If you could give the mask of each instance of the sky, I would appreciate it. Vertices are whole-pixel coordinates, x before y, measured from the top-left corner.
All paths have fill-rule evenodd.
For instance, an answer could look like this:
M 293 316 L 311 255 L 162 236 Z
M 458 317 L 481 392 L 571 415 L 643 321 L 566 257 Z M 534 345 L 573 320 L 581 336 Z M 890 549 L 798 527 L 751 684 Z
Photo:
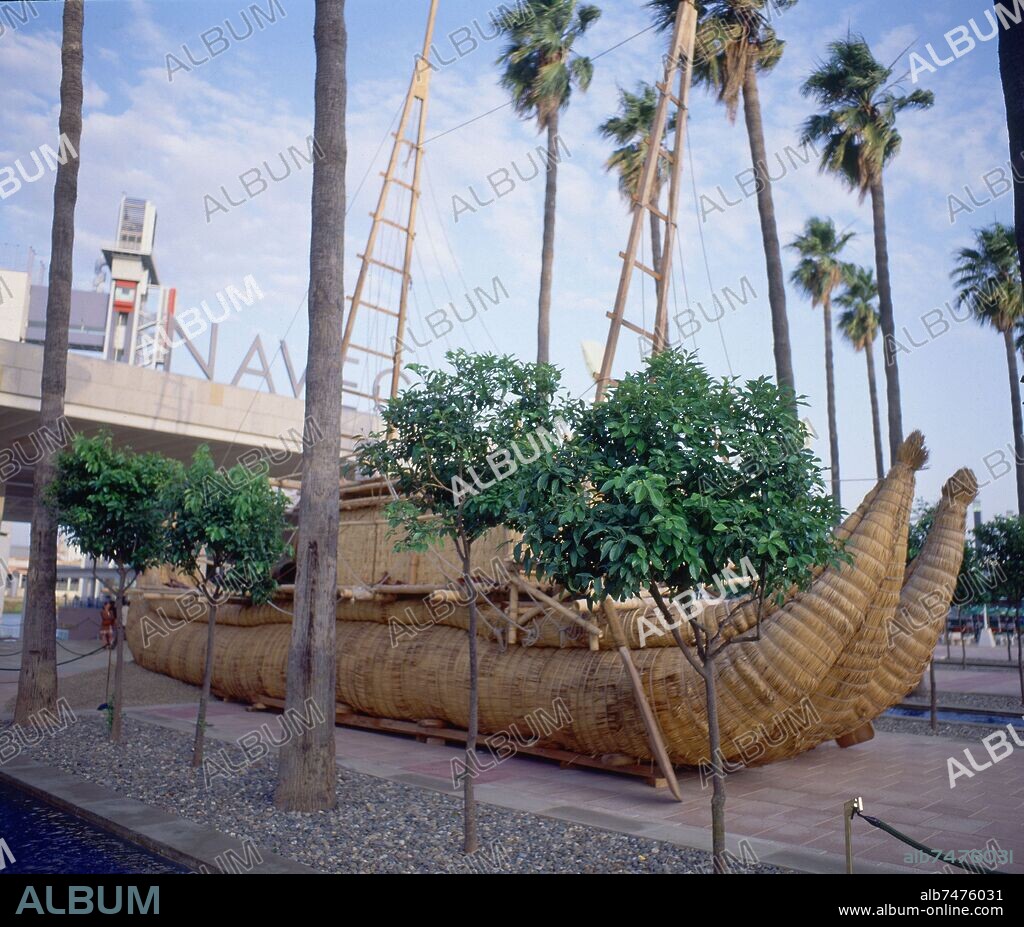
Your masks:
M 291 392 L 280 341 L 298 372 L 305 364 L 313 106 L 313 3 L 300 0 L 86 0 L 85 103 L 76 227 L 75 286 L 90 288 L 100 247 L 112 239 L 121 194 L 149 198 L 158 210 L 155 255 L 162 283 L 177 287 L 179 316 L 252 279 L 263 296 L 220 325 L 216 380 L 230 382 L 257 334 L 267 350 L 276 391 Z M 934 108 L 900 114 L 903 149 L 886 172 L 887 219 L 905 428 L 924 431 L 932 459 L 918 479 L 918 495 L 936 500 L 943 482 L 960 466 L 972 466 L 983 486 L 979 500 L 985 517 L 1015 508 L 1009 390 L 1002 338 L 956 311 L 949 275 L 955 249 L 970 244 L 973 228 L 1012 218 L 1012 195 L 1006 193 L 1008 147 L 995 41 L 979 42 L 954 59 L 944 36 L 973 20 L 985 35 L 984 1 L 804 0 L 774 18 L 786 54 L 760 85 L 766 137 L 781 241 L 790 243 L 810 216 L 827 216 L 853 235 L 846 259 L 873 266 L 870 200 L 863 203 L 798 149 L 799 126 L 815 105 L 800 94 L 800 85 L 834 40 L 850 30 L 864 34 L 876 56 L 907 76 L 901 87 L 933 90 Z M 487 17 L 498 1 L 440 0 L 409 322 L 419 346 L 405 358 L 436 365 L 451 347 L 498 351 L 534 360 L 544 187 L 536 126 L 515 116 L 498 81 L 500 44 Z M 551 351 L 574 395 L 592 388 L 580 342 L 605 340 L 628 231 L 629 213 L 604 163 L 610 148 L 596 128 L 616 110 L 619 89 L 659 79 L 667 37 L 653 31 L 643 0 L 597 0 L 603 14 L 577 49 L 594 59 L 594 82 L 562 114 Z M 732 125 L 715 99 L 694 89 L 682 193 L 674 307 L 686 335 L 712 373 L 746 378 L 774 374 L 766 275 L 755 198 L 742 184 L 751 160 L 742 116 Z M 348 148 L 345 286 L 354 286 L 398 112 L 423 38 L 429 0 L 347 0 Z M 0 3 L 0 87 L 4 88 L 0 171 L 56 140 L 60 72 L 60 4 Z M 837 337 L 835 355 L 843 507 L 853 510 L 875 479 L 865 359 Z M 796 382 L 817 433 L 815 451 L 828 463 L 822 316 L 790 285 L 787 294 Z M 31 246 L 45 259 L 49 250 L 53 173 L 0 198 L 0 257 Z M 629 316 L 651 322 L 655 294 L 637 273 Z M 628 336 L 616 357 L 616 375 L 639 365 L 637 338 Z M 378 271 L 367 292 L 395 304 L 385 272 Z M 243 186 L 239 175 L 268 167 L 282 179 Z M 175 352 L 173 371 L 199 376 L 201 371 L 182 348 Z M 928 44 L 946 65 L 910 70 L 912 53 L 931 61 Z M 479 288 L 491 295 L 469 313 L 464 294 Z M 266 389 L 265 380 L 245 374 L 239 385 Z M 712 302 L 727 286 L 739 299 Z M 792 250 L 783 249 L 787 275 L 795 263 Z M 380 324 L 365 337 L 388 341 Z M 365 366 L 352 380 L 361 383 L 374 372 Z M 884 426 L 884 376 L 878 365 Z

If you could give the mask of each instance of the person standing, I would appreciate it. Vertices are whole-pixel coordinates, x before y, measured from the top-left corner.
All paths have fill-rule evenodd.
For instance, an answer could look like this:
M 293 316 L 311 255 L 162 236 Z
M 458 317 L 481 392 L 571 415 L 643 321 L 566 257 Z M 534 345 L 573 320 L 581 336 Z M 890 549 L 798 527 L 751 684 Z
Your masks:
M 101 611 L 101 620 L 100 639 L 104 647 L 108 649 L 112 648 L 115 642 L 114 631 L 116 624 L 116 612 L 112 600 L 108 599 L 104 604 Z

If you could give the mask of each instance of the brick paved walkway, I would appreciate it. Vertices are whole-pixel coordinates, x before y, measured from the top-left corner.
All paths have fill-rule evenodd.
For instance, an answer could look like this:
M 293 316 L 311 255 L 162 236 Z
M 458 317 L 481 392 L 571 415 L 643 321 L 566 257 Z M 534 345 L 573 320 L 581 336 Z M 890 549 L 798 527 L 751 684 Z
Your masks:
M 878 733 L 873 741 L 843 751 L 830 743 L 790 760 L 736 773 L 728 778 L 727 825 L 731 850 L 745 836 L 761 860 L 811 871 L 843 871 L 842 805 L 846 799 L 862 795 L 867 811 L 930 846 L 947 850 L 983 849 L 991 837 L 1016 858 L 1007 871 L 1024 872 L 1024 747 L 970 778 L 959 777 L 953 790 L 948 786 L 947 757 L 955 755 L 965 762 L 963 748 L 970 748 L 979 766 L 989 758 L 979 740 L 957 741 L 904 734 Z M 681 774 L 682 804 L 634 779 L 598 771 L 562 769 L 551 762 L 516 756 L 480 776 L 477 797 L 485 802 L 702 848 L 710 847 L 710 786 L 702 790 L 696 771 Z M 462 754 L 458 747 L 421 744 L 411 738 L 342 728 L 336 731 L 337 756 L 344 767 L 423 787 L 451 791 L 450 760 Z M 854 822 L 854 844 L 858 870 L 894 869 L 941 870 L 939 863 L 905 864 L 906 846 L 857 818 Z M 208 737 L 231 741 L 273 718 L 235 704 L 215 703 L 210 706 Z M 194 723 L 195 706 L 164 706 L 129 710 L 137 718 L 190 732 Z
M 1016 665 L 1010 668 L 996 669 L 936 667 L 936 683 L 940 705 L 942 692 L 957 692 L 1007 695 L 1020 697 L 1020 685 Z

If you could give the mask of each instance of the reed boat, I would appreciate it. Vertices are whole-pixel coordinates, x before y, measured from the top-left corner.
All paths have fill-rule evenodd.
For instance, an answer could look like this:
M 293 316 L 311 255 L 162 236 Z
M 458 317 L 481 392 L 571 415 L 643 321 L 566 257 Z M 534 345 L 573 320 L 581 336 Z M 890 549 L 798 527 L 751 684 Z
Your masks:
M 978 490 L 972 471 L 960 470 L 946 485 L 933 527 L 916 559 L 905 566 L 915 473 L 928 459 L 922 436 L 916 432 L 903 443 L 892 468 L 837 530 L 850 561 L 819 570 L 806 590 L 791 590 L 782 603 L 764 609 L 759 640 L 730 645 L 716 660 L 722 759 L 747 765 L 785 759 L 833 738 L 857 743 L 864 726 L 918 685 L 944 624 L 961 564 L 967 508 Z M 652 718 L 672 765 L 698 765 L 708 760 L 704 682 L 682 655 L 649 599 L 620 604 L 609 613 L 562 600 L 556 588 L 533 586 L 516 573 L 508 559 L 509 534 L 496 531 L 474 546 L 481 551 L 479 584 L 485 591 L 479 634 L 479 725 L 482 735 L 525 729 L 542 711 L 561 719 L 532 733 L 538 744 L 587 757 L 617 757 L 650 764 L 660 739 L 651 735 Z M 391 498 L 380 482 L 350 485 L 343 489 L 338 569 L 336 697 L 339 713 L 460 730 L 468 726 L 468 611 L 453 550 L 395 553 L 382 510 Z M 212 688 L 219 697 L 269 705 L 285 699 L 292 589 L 284 585 L 273 602 L 257 607 L 235 599 L 218 609 Z M 207 610 L 196 600 L 182 610 L 182 589 L 149 586 L 132 595 L 126 640 L 139 665 L 195 685 L 201 685 L 207 638 Z M 755 628 L 756 604 L 749 595 L 709 606 L 712 624 L 731 614 L 725 634 L 740 635 Z

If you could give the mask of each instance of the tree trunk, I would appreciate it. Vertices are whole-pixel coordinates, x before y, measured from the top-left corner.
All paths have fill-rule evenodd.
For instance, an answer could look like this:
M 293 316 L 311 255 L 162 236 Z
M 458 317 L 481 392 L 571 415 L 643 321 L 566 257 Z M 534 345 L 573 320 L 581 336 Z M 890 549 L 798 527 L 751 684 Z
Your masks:
M 878 178 L 871 186 L 871 191 L 877 281 L 879 297 L 879 320 L 882 333 L 884 366 L 886 382 L 890 460 L 894 461 L 903 436 L 901 401 L 898 366 L 896 352 L 894 316 L 888 256 L 884 186 L 880 174 Z
M 875 456 L 876 474 L 879 480 L 884 479 L 884 467 L 879 408 L 876 377 L 873 355 L 873 343 L 869 341 L 865 343 L 865 351 L 872 420 Z
M 825 332 L 825 351 L 827 410 L 830 453 L 831 493 L 836 506 L 841 507 L 839 449 L 835 394 L 832 327 L 831 299 L 827 296 L 823 302 L 823 316 Z
M 83 97 L 83 0 L 68 0 L 64 3 L 61 66 L 59 133 L 65 136 L 77 155 L 58 163 L 54 190 L 51 247 L 41 385 L 40 426 L 61 434 L 58 423 L 64 412 L 73 260 L 74 220 L 77 197 Z M 33 484 L 29 565 L 22 630 L 22 655 L 14 722 L 27 726 L 33 714 L 43 708 L 55 710 L 57 697 L 56 639 L 56 556 L 58 525 L 54 512 L 44 503 L 43 494 L 56 475 L 54 452 L 46 451 L 36 463 Z
M 1015 211 L 1015 231 L 1020 264 L 1024 268 L 1024 22 L 1000 29 L 999 44 L 1000 71 L 1006 110 L 1011 164 L 1014 181 Z
M 725 839 L 725 812 L 726 796 L 724 779 L 725 772 L 721 754 L 717 699 L 713 658 L 709 657 L 704 664 L 703 671 L 707 704 L 709 749 L 711 757 L 712 775 L 712 854 L 713 872 L 718 873 L 728 873 Z
M 123 568 L 119 568 L 119 584 L 115 606 L 116 657 L 112 721 L 110 736 L 111 742 L 120 743 L 122 734 L 123 704 L 123 681 L 125 625 L 123 611 L 123 602 L 127 587 L 127 571 Z
M 206 718 L 211 686 L 214 661 L 215 629 L 216 625 L 217 605 L 215 600 L 208 599 L 208 628 L 207 647 L 203 679 L 197 718 L 192 761 L 193 768 L 200 768 L 203 762 Z
M 1020 378 L 1014 341 L 1014 332 L 1012 327 L 1006 329 L 1003 333 L 1008 369 L 1011 404 L 1014 445 L 1016 488 L 1017 493 L 1018 515 L 1024 515 L 1024 421 L 1022 417 Z
M 314 35 L 316 58 L 314 136 L 324 154 L 313 164 L 308 356 L 302 484 L 299 513 L 294 610 L 287 671 L 286 709 L 303 712 L 310 701 L 321 710 L 323 720 L 292 738 L 280 751 L 276 806 L 289 811 L 327 810 L 336 805 L 336 779 L 334 729 L 336 694 L 336 642 L 335 615 L 340 488 L 339 475 L 342 380 L 341 352 L 344 288 L 343 279 L 346 149 L 346 35 L 343 0 L 316 0 Z
M 550 118 L 547 128 L 547 155 L 542 254 L 538 322 L 538 363 L 549 363 L 550 316 L 553 276 L 557 187 L 558 152 L 557 148 L 559 115 L 556 108 Z
M 780 387 L 787 387 L 793 391 L 793 410 L 796 411 L 795 386 L 786 303 L 785 282 L 771 183 L 767 168 L 767 156 L 756 71 L 750 66 L 745 77 L 742 95 L 751 156 L 757 184 L 757 201 L 767 270 L 769 303 L 771 311 L 776 378 Z
M 472 771 L 478 769 L 475 754 L 478 731 L 478 650 L 477 630 L 478 616 L 476 591 L 472 578 L 471 543 L 463 538 L 463 578 L 469 599 L 469 662 L 470 684 L 469 717 L 467 730 L 466 751 L 466 769 Z M 464 853 L 471 854 L 478 849 L 478 841 L 476 811 L 473 785 L 474 777 L 468 773 L 463 779 L 464 793 Z

